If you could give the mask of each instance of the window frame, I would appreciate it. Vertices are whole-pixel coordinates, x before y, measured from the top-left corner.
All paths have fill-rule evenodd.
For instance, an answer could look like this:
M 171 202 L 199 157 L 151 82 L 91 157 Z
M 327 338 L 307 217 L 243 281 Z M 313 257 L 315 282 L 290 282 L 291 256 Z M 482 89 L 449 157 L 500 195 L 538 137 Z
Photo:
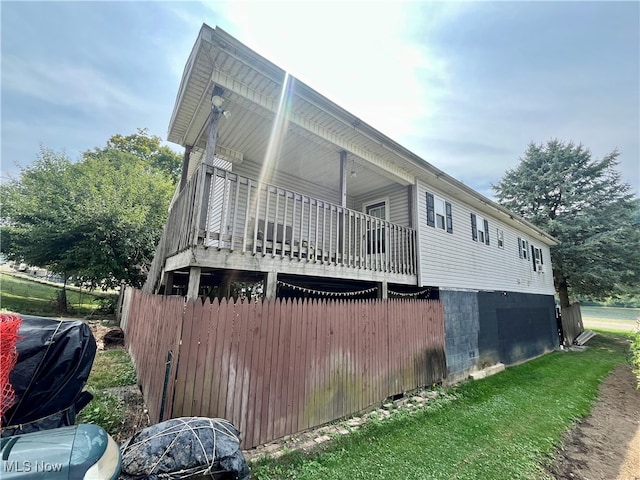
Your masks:
M 517 237 L 519 254 L 520 259 L 526 260 L 530 260 L 530 256 L 529 251 L 530 246 L 529 241 L 524 238 L 520 237 Z
M 490 241 L 489 226 L 488 219 L 480 216 L 474 213 L 471 213 L 471 218 L 472 240 L 486 245 L 490 245 Z
M 427 191 L 426 194 L 427 222 L 427 226 L 433 227 L 451 234 L 453 233 L 453 225 L 452 204 L 442 197 Z M 441 215 L 437 206 L 443 207 L 442 214 Z M 438 217 L 442 217 L 442 224 L 439 224 Z
M 389 218 L 390 214 L 389 209 L 389 201 L 388 196 L 368 203 L 363 203 L 362 209 L 365 214 L 371 216 L 370 212 L 369 214 L 370 209 L 377 208 L 384 205 L 385 211 L 385 218 L 380 220 L 383 220 L 389 222 Z M 380 218 L 379 216 L 375 218 Z

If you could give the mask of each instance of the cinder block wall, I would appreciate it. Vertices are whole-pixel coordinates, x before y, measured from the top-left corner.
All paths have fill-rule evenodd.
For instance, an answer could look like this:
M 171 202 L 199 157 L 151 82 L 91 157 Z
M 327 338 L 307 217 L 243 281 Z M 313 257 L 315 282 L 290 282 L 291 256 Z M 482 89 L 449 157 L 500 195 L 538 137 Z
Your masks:
M 453 383 L 467 377 L 471 370 L 501 362 L 508 365 L 518 363 L 538 356 L 554 349 L 558 344 L 555 308 L 553 296 L 528 294 L 513 292 L 480 292 L 474 291 L 440 290 L 439 297 L 444 306 L 445 338 L 447 361 L 448 382 Z
M 445 339 L 448 373 L 448 381 L 453 383 L 466 377 L 471 369 L 478 363 L 479 355 L 479 349 L 478 342 L 480 329 L 479 316 L 478 293 L 473 291 L 462 291 L 440 290 L 440 300 L 444 306 Z

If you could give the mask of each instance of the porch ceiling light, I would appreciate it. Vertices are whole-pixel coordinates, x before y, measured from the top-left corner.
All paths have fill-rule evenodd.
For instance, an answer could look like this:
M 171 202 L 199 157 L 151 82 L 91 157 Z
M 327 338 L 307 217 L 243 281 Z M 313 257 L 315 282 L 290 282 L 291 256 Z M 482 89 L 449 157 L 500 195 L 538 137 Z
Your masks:
M 217 109 L 219 109 L 222 105 L 224 101 L 224 100 L 221 96 L 217 95 L 214 95 L 212 98 L 212 105 Z

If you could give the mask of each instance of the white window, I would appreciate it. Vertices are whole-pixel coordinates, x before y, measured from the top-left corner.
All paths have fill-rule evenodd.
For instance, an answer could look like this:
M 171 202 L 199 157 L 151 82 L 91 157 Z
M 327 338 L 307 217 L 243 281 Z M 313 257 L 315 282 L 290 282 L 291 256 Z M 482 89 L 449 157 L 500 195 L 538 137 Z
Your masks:
M 452 207 L 451 203 L 429 192 L 427 192 L 426 195 L 427 217 L 427 225 L 433 227 L 444 230 L 448 233 L 453 233 L 453 220 Z
M 380 219 L 386 220 L 386 205 L 384 201 L 380 203 L 368 206 L 367 207 L 367 214 Z
M 488 220 L 478 216 L 474 213 L 471 213 L 471 221 L 472 239 L 477 242 L 487 244 L 485 245 L 490 245 L 489 231 L 489 227 Z
M 519 255 L 521 259 L 527 260 L 530 258 L 529 249 L 529 243 L 527 240 L 519 238 L 518 236 Z
M 435 207 L 435 211 L 436 227 L 445 230 L 446 228 L 446 224 L 445 220 L 446 216 L 445 206 L 445 202 L 442 198 L 435 197 L 434 199 Z
M 535 265 L 534 266 L 534 270 L 543 273 L 544 269 L 544 262 L 543 258 L 542 249 L 537 247 L 534 247 L 534 256 L 533 261 Z
M 503 230 L 499 229 L 498 228 L 496 233 L 498 247 L 502 249 L 504 248 L 504 234 Z
M 478 217 L 478 241 L 481 243 L 485 243 L 486 234 L 484 230 L 484 221 L 485 220 L 480 217 Z

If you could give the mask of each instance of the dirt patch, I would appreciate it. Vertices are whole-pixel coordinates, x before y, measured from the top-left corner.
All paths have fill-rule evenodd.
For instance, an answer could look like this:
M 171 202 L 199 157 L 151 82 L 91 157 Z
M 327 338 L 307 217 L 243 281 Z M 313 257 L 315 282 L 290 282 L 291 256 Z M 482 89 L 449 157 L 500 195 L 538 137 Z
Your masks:
M 134 385 L 110 388 L 106 390 L 119 398 L 124 410 L 124 416 L 123 423 L 113 435 L 114 440 L 120 445 L 136 433 L 150 425 L 150 421 L 147 408 L 144 403 L 143 396 L 138 386 Z
M 109 330 L 113 328 L 113 323 L 106 321 L 90 320 L 86 322 L 91 330 L 97 345 L 97 350 L 100 351 L 104 350 L 104 346 L 103 337 Z
M 640 480 L 640 392 L 636 387 L 636 378 L 629 365 L 621 365 L 600 385 L 598 397 L 591 414 L 573 428 L 565 437 L 563 448 L 559 450 L 550 471 L 554 478 L 564 480 Z

